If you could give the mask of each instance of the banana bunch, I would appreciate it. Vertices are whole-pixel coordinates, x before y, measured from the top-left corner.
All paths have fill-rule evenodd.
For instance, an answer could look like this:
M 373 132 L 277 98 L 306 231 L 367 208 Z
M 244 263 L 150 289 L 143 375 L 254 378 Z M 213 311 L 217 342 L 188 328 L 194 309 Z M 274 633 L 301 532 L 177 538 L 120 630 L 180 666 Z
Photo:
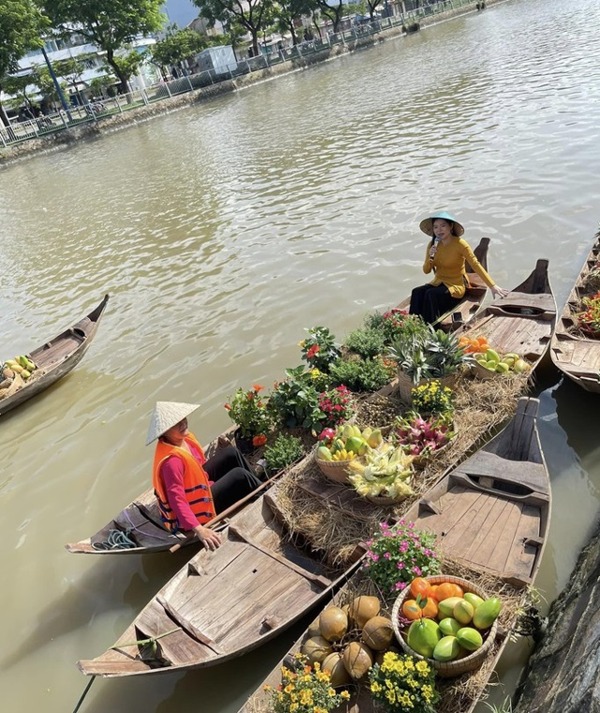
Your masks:
M 4 378 L 12 378 L 11 374 L 7 373 L 7 371 L 19 374 L 25 380 L 29 379 L 32 373 L 37 367 L 31 359 L 25 355 L 20 355 L 6 361 L 3 371 Z
M 415 493 L 409 484 L 414 470 L 412 464 L 413 456 L 407 455 L 401 447 L 396 447 L 389 445 L 378 451 L 373 450 L 366 454 L 364 462 L 352 461 L 348 466 L 353 473 L 349 477 L 350 481 L 360 495 L 365 496 L 383 496 L 401 499 Z

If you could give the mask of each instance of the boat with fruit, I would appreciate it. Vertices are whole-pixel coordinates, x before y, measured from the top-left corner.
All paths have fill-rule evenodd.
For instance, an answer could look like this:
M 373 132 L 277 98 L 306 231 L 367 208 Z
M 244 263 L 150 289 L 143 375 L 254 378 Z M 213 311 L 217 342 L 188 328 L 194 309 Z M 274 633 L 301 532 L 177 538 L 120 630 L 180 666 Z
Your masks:
M 331 565 L 323 562 L 320 556 L 287 532 L 278 509 L 276 485 L 232 517 L 221 532 L 222 545 L 214 551 L 202 549 L 153 597 L 113 646 L 94 659 L 78 661 L 79 668 L 85 675 L 109 677 L 147 675 L 216 665 L 249 651 L 276 637 L 342 584 L 363 555 L 358 550 L 355 564 Z
M 8 361 L 2 371 L 2 381 L 0 381 L 0 416 L 8 412 L 47 388 L 70 372 L 81 360 L 95 335 L 101 318 L 105 310 L 109 298 L 107 294 L 97 307 L 72 326 L 27 354 Z
M 349 692 L 348 702 L 342 702 L 337 712 L 372 713 L 377 710 L 370 685 L 385 676 L 385 651 L 427 662 L 429 671 L 435 672 L 435 685 L 441 698 L 435 707 L 436 713 L 472 713 L 516 625 L 519 611 L 527 604 L 527 589 L 534 581 L 539 568 L 550 523 L 551 502 L 550 483 L 536 425 L 539 403 L 537 399 L 521 398 L 515 415 L 504 430 L 468 459 L 450 470 L 405 513 L 401 527 L 421 538 L 430 537 L 441 563 L 442 573 L 414 578 L 400 594 L 382 595 L 381 582 L 375 579 L 368 566 L 362 567 L 345 584 L 246 703 L 239 713 L 271 713 L 284 672 L 285 682 L 295 685 L 294 672 L 299 666 L 314 667 L 316 661 L 330 676 L 338 696 L 342 688 Z M 381 601 L 361 620 L 353 613 L 358 598 L 372 600 L 375 594 Z M 381 561 L 381 550 L 369 541 L 365 564 Z M 431 644 L 419 639 L 418 630 L 425 620 L 433 633 Z M 396 526 L 383 525 L 379 545 L 392 535 Z M 309 669 L 301 669 L 304 677 L 314 675 Z
M 468 283 L 464 297 L 458 303 L 457 307 L 441 316 L 435 325 L 447 331 L 454 331 L 468 324 L 478 312 L 487 293 L 487 286 L 478 274 L 467 263 L 466 270 Z M 488 262 L 487 257 L 489 248 L 490 238 L 483 237 L 473 252 L 481 265 L 488 271 Z M 398 309 L 408 310 L 410 303 L 410 296 L 398 304 Z
M 540 362 L 549 346 L 554 330 L 556 319 L 556 305 L 548 277 L 548 260 L 539 259 L 534 269 L 527 278 L 504 297 L 495 300 L 480 310 L 467 326 L 460 333 L 460 342 L 465 345 L 481 340 L 486 347 L 479 353 L 474 349 L 476 361 L 482 367 L 475 372 L 484 378 L 500 373 L 516 371 L 520 373 L 533 371 Z
M 553 363 L 570 379 L 589 392 L 600 393 L 600 233 L 599 233 L 570 293 L 559 319 L 551 344 L 550 352 Z

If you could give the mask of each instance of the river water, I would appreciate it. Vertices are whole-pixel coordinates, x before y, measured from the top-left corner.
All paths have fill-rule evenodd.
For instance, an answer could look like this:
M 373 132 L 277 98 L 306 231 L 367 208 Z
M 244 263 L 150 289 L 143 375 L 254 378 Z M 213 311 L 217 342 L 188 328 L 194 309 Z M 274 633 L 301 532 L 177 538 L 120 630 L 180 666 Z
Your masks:
M 143 446 L 150 412 L 156 399 L 198 401 L 203 407 L 191 418 L 194 431 L 205 442 L 229 425 L 223 404 L 236 387 L 271 383 L 300 361 L 297 345 L 306 328 L 324 323 L 341 339 L 371 311 L 397 303 L 421 277 L 423 238 L 417 223 L 433 209 L 447 207 L 463 221 L 472 245 L 483 235 L 491 236 L 490 271 L 501 286 L 516 286 L 540 257 L 547 257 L 557 302 L 563 304 L 597 229 L 600 107 L 600 6 L 596 0 L 513 0 L 362 52 L 271 81 L 59 153 L 43 155 L 0 171 L 2 357 L 26 352 L 75 321 L 110 291 L 111 301 L 94 343 L 78 368 L 62 382 L 2 420 L 0 489 L 3 587 L 0 687 L 5 710 L 71 713 L 87 683 L 74 666 L 109 646 L 144 603 L 185 561 L 189 553 L 113 559 L 68 555 L 62 546 L 93 532 L 149 484 L 152 452 Z M 598 400 L 559 379 L 551 368 L 543 375 L 541 433 L 552 477 L 554 504 L 551 539 L 537 584 L 548 603 L 560 592 L 596 520 L 599 503 Z M 90 713 L 233 713 L 292 640 L 294 631 L 272 645 L 226 666 L 183 674 L 95 682 L 80 710 Z M 499 667 L 504 686 L 492 698 L 499 701 L 511 689 L 528 647 L 512 648 Z

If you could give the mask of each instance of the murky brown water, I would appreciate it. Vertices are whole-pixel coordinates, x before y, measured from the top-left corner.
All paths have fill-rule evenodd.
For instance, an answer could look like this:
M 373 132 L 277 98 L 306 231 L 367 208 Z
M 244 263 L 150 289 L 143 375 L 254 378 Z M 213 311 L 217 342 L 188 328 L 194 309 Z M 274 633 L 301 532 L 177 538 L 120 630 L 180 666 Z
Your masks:
M 416 224 L 431 208 L 448 207 L 464 221 L 471 244 L 491 236 L 490 270 L 501 286 L 514 286 L 531 270 L 537 257 L 548 257 L 557 301 L 562 304 L 589 248 L 597 226 L 600 104 L 599 4 L 594 0 L 527 0 L 508 3 L 191 109 L 59 154 L 43 156 L 0 172 L 2 357 L 29 350 L 81 316 L 108 291 L 112 300 L 93 346 L 75 372 L 33 402 L 2 418 L 0 489 L 3 587 L 0 688 L 6 710 L 71 713 L 86 684 L 73 662 L 104 650 L 155 591 L 185 562 L 187 554 L 99 560 L 66 554 L 62 544 L 91 533 L 149 484 L 151 452 L 143 447 L 148 418 L 155 399 L 198 400 L 204 409 L 192 420 L 195 432 L 205 441 L 229 425 L 222 404 L 238 385 L 269 384 L 299 362 L 298 343 L 307 327 L 325 323 L 342 339 L 369 311 L 394 304 L 419 280 L 423 241 Z M 553 481 L 554 508 L 551 539 L 537 584 L 550 602 L 564 584 L 598 513 L 600 476 L 597 401 L 549 372 L 543 385 L 541 430 Z M 96 681 L 80 710 L 90 713 L 233 713 L 291 641 L 293 634 L 226 667 L 155 678 Z M 520 661 L 513 650 L 501 666 L 508 686 L 518 673 Z

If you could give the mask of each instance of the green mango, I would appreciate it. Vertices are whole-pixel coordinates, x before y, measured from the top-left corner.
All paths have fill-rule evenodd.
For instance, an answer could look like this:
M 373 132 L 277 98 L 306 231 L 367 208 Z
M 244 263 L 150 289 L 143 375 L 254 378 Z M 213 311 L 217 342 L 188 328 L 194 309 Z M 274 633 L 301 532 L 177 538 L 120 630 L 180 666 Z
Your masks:
M 444 617 L 439 623 L 439 629 L 443 636 L 456 636 L 456 634 L 463 626 L 457 620 L 451 617 Z
M 317 450 L 317 457 L 321 460 L 328 461 L 332 461 L 332 454 L 330 450 L 325 446 L 320 446 Z
M 485 601 L 480 597 L 474 593 L 470 592 L 466 592 L 463 598 L 471 604 L 475 609 Z
M 474 651 L 482 647 L 483 641 L 481 634 L 475 629 L 471 627 L 463 627 L 456 632 L 456 637 L 461 647 L 469 651 Z
M 436 661 L 445 662 L 455 659 L 460 654 L 461 650 L 460 644 L 455 636 L 445 636 L 440 639 L 433 649 L 432 656 Z

